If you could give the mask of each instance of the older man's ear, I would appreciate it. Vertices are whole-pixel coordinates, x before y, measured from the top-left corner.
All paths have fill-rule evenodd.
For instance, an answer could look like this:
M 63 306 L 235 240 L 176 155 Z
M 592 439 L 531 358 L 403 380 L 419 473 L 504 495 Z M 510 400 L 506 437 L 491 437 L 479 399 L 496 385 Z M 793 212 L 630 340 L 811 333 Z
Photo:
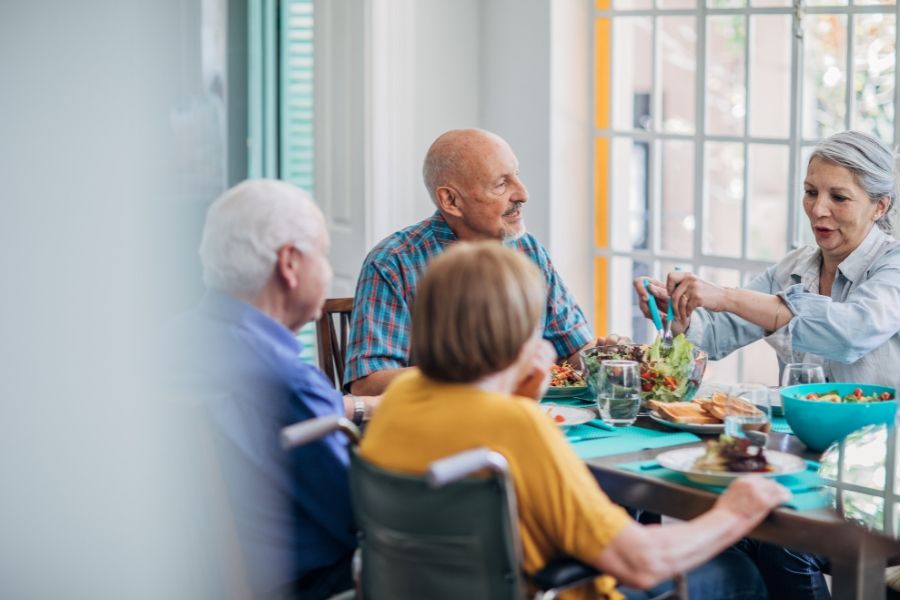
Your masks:
M 279 248 L 277 252 L 276 271 L 279 277 L 289 289 L 295 289 L 300 283 L 298 264 L 300 258 L 299 251 L 291 244 L 285 244 Z
M 437 203 L 439 209 L 444 213 L 457 217 L 463 216 L 459 206 L 459 197 L 454 189 L 446 186 L 443 186 L 436 189 Z

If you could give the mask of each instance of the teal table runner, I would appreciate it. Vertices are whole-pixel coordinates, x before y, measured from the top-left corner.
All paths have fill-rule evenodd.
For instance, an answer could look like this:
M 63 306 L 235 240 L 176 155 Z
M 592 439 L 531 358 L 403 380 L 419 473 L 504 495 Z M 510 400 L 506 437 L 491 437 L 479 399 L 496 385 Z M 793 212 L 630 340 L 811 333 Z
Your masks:
M 585 459 L 622 454 L 637 451 L 692 443 L 700 441 L 700 437 L 688 432 L 667 432 L 648 429 L 635 426 L 621 427 L 611 431 L 585 424 L 566 428 L 566 435 L 579 458 Z M 596 420 L 592 423 L 604 424 L 600 420 Z
M 781 433 L 794 434 L 790 427 L 787 423 L 784 417 L 772 417 L 771 421 L 772 425 L 772 431 L 775 432 Z
M 831 506 L 833 493 L 829 488 L 823 487 L 823 481 L 817 472 L 819 465 L 814 461 L 807 461 L 807 470 L 798 474 L 780 476 L 773 479 L 788 488 L 794 496 L 782 505 L 798 511 L 816 509 Z M 684 485 L 717 493 L 724 491 L 724 487 L 698 483 L 690 480 L 683 474 L 662 467 L 654 460 L 650 460 L 619 464 L 617 468 L 638 473 L 645 476 L 661 479 Z

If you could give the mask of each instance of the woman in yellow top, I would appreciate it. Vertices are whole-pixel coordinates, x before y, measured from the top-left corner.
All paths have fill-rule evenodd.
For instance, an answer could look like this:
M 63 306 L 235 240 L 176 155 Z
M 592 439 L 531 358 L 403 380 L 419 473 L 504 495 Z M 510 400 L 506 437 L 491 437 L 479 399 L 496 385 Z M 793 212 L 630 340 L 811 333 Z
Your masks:
M 518 501 L 525 572 L 534 573 L 557 555 L 568 554 L 611 575 L 598 579 L 593 589 L 580 589 L 566 598 L 618 598 L 613 579 L 637 589 L 619 588 L 629 598 L 646 598 L 671 588 L 670 577 L 689 570 L 688 582 L 693 598 L 766 598 L 765 589 L 752 560 L 733 549 L 713 558 L 758 524 L 772 508 L 787 499 L 790 493 L 774 482 L 760 478 L 735 480 L 710 511 L 689 522 L 647 528 L 633 521 L 604 494 L 583 462 L 575 455 L 560 430 L 531 398 L 513 395 L 523 381 L 532 381 L 536 370 L 542 374 L 532 393 L 538 399 L 546 389 L 554 353 L 541 338 L 540 318 L 547 294 L 539 271 L 526 257 L 497 243 L 458 244 L 433 261 L 419 287 L 413 311 L 411 350 L 416 369 L 396 380 L 386 391 L 381 406 L 369 425 L 360 450 L 363 457 L 380 467 L 416 474 L 424 473 L 431 461 L 482 445 L 503 454 L 509 463 Z

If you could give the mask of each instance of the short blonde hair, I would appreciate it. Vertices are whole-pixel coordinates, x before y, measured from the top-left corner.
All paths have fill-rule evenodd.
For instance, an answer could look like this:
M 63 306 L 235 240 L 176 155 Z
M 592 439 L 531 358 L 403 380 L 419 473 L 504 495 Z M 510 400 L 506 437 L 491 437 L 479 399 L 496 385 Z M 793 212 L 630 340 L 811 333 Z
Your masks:
M 424 277 L 418 286 L 413 309 L 411 351 L 413 363 L 428 377 L 436 380 L 461 383 L 475 381 L 484 376 L 501 371 L 514 363 L 522 348 L 538 327 L 547 303 L 546 283 L 538 267 L 523 254 L 494 241 L 472 243 L 459 242 L 430 263 Z

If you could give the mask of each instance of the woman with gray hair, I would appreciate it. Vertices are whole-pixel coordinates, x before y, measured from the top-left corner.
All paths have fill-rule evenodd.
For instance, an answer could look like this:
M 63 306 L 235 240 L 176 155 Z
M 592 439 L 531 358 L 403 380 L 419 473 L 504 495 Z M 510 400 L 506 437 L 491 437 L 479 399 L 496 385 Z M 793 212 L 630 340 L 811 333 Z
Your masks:
M 892 235 L 891 217 L 897 196 L 897 176 L 894 153 L 879 140 L 862 132 L 846 131 L 831 136 L 816 146 L 809 160 L 804 185 L 803 204 L 816 244 L 794 250 L 743 288 L 724 288 L 686 272 L 669 272 L 666 284 L 651 280 L 650 291 L 663 307 L 671 295 L 676 315 L 673 332 L 683 332 L 715 361 L 758 339 L 765 339 L 776 351 L 780 368 L 791 361 L 820 363 L 830 381 L 850 381 L 899 386 L 896 366 L 900 360 L 900 247 Z M 644 314 L 648 314 L 647 295 L 641 278 L 634 281 Z

